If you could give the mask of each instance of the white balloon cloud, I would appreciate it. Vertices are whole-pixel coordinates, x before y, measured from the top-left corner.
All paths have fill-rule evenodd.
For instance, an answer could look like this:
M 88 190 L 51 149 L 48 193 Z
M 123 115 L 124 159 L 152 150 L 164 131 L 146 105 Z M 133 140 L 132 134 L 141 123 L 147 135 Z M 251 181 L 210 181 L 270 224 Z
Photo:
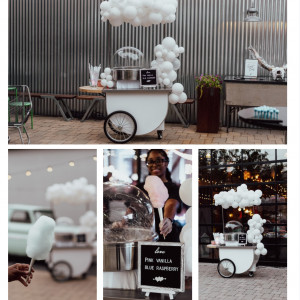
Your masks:
M 175 21 L 176 17 L 176 12 L 178 5 L 178 0 L 164 0 L 163 2 L 160 0 L 107 0 L 109 1 L 104 1 L 100 4 L 100 8 L 101 20 L 104 22 L 108 20 L 112 26 L 121 26 L 124 22 L 130 24 L 134 26 L 143 26 L 147 27 L 153 25 L 170 23 Z
M 257 191 L 249 190 L 248 189 L 246 184 L 242 184 L 241 186 L 237 187 L 237 191 L 236 191 L 232 189 L 231 190 L 226 192 L 224 191 L 214 195 L 215 202 L 215 206 L 221 205 L 224 209 L 228 209 L 230 207 L 235 208 L 239 208 L 237 207 L 243 208 L 256 205 L 257 206 L 261 204 L 261 199 L 262 194 L 261 190 L 255 190 Z
M 72 204 L 85 204 L 96 201 L 96 189 L 95 185 L 88 184 L 88 180 L 83 177 L 82 178 L 76 179 L 71 182 L 68 182 L 64 184 L 55 184 L 47 188 L 46 193 L 46 200 L 51 202 L 55 204 L 59 203 L 64 202 Z
M 255 254 L 258 255 L 265 255 L 267 254 L 267 250 L 264 246 L 264 244 L 260 242 L 263 238 L 262 233 L 264 232 L 263 225 L 266 221 L 267 220 L 260 218 L 262 217 L 258 214 L 254 214 L 252 218 L 253 219 L 248 220 L 249 229 L 247 233 L 248 242 L 252 243 L 257 244 L 257 249 L 256 247 Z
M 186 224 L 182 229 L 179 237 L 180 241 L 181 242 L 185 244 L 185 275 L 188 276 L 192 276 L 192 208 L 190 207 L 187 211 L 185 215 Z M 187 179 L 182 183 L 180 187 L 179 192 L 180 197 L 184 203 L 190 206 L 192 205 L 192 179 Z

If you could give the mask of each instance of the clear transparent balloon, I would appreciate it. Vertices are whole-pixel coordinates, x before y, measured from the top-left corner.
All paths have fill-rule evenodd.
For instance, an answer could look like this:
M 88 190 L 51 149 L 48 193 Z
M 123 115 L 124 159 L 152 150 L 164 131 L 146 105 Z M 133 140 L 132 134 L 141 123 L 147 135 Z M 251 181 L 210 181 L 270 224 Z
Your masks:
M 232 220 L 234 221 L 230 221 L 226 223 L 225 228 L 225 233 L 234 233 L 243 232 L 243 226 L 240 222 L 236 221 Z
M 104 243 L 132 242 L 151 240 L 155 240 L 157 235 L 154 228 L 154 212 L 150 201 L 143 191 L 132 185 L 127 185 L 115 183 L 104 183 L 103 188 L 103 209 L 104 231 Z

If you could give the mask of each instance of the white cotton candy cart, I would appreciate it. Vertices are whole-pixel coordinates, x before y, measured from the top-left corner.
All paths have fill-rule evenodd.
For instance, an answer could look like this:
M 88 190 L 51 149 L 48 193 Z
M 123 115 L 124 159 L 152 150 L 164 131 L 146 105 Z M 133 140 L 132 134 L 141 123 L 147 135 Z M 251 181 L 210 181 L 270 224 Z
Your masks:
M 226 278 L 230 278 L 236 274 L 240 274 L 248 272 L 249 277 L 253 277 L 256 270 L 256 265 L 258 262 L 260 255 L 256 255 L 255 252 L 256 246 L 225 246 L 211 245 L 207 245 L 208 249 L 209 248 L 219 249 L 219 257 L 220 261 L 217 268 L 218 272 L 222 277 Z
M 61 282 L 71 280 L 69 279 L 80 277 L 85 278 L 90 267 L 92 263 L 93 255 L 93 247 L 89 245 L 85 246 L 77 246 L 69 247 L 59 246 L 54 246 L 50 252 L 48 260 L 46 261 L 50 270 L 52 276 L 54 280 Z
M 140 88 L 136 89 L 121 89 L 113 88 L 111 89 L 104 89 L 106 96 L 106 107 L 108 116 L 107 117 L 104 124 L 104 131 L 108 139 L 115 143 L 125 143 L 131 140 L 136 135 L 142 135 L 147 134 L 155 130 L 157 130 L 158 139 L 161 139 L 164 128 L 164 123 L 168 110 L 168 100 L 171 89 L 166 88 L 144 89 Z

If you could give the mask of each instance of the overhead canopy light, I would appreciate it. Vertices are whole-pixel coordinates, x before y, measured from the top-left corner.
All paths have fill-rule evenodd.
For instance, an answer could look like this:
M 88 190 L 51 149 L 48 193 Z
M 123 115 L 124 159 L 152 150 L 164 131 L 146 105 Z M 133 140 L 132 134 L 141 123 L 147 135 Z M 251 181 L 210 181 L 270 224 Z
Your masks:
M 255 7 L 255 5 L 254 0 L 251 0 L 251 4 L 249 9 L 247 11 L 247 16 L 244 20 L 244 22 L 260 22 L 263 20 L 259 17 L 259 13 L 258 11 Z

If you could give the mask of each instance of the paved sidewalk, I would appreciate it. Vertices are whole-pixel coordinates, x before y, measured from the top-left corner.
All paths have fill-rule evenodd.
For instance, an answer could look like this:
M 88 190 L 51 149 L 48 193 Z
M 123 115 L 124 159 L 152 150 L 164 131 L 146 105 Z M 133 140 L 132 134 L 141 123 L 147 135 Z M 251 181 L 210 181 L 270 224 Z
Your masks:
M 282 300 L 287 299 L 287 268 L 276 268 L 259 266 L 256 271 L 254 277 L 250 278 L 247 274 L 239 275 L 235 275 L 231 278 L 225 279 L 220 276 L 217 271 L 217 264 L 213 264 L 199 263 L 199 300 L 214 300 L 216 299 L 229 300 Z
M 54 281 L 51 277 L 50 273 L 47 271 L 36 270 L 33 279 L 31 283 L 28 287 L 24 287 L 20 282 L 16 281 L 8 283 L 8 299 L 11 300 L 79 300 L 83 300 L 87 299 L 92 300 L 96 300 L 96 295 L 97 287 L 96 276 L 89 276 L 85 279 L 76 279 L 65 282 L 59 283 Z
M 261 129 L 235 128 L 230 128 L 228 134 L 223 126 L 217 134 L 196 133 L 196 125 L 192 125 L 188 128 L 183 128 L 181 124 L 173 124 L 167 123 L 161 140 L 158 140 L 156 131 L 142 136 L 136 136 L 128 143 L 133 144 L 223 144 L 284 144 L 284 134 L 282 131 Z M 31 140 L 31 144 L 114 144 L 106 138 L 103 128 L 104 120 L 88 120 L 81 122 L 76 119 L 68 122 L 64 121 L 62 117 L 56 117 L 34 116 L 34 129 L 30 129 L 30 122 L 28 122 L 26 127 Z M 18 133 L 16 129 L 9 129 L 10 144 L 20 144 L 21 142 Z

